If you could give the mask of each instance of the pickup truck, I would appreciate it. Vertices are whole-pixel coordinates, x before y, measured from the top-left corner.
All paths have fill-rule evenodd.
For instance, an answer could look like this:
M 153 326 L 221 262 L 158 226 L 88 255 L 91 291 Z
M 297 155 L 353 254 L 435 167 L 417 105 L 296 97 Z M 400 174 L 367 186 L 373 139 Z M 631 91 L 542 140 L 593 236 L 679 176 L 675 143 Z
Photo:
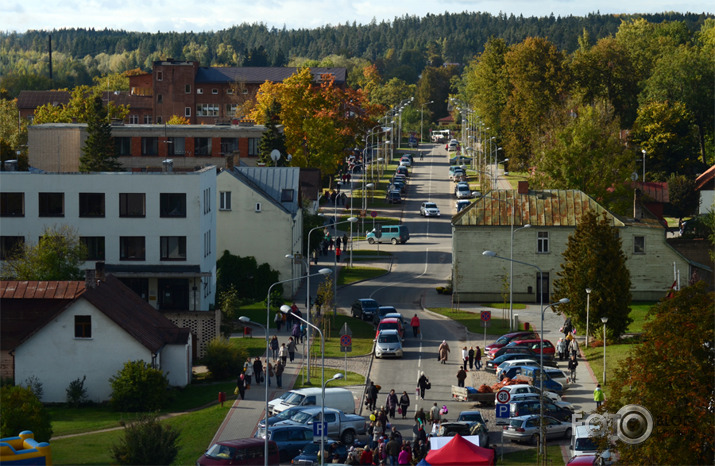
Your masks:
M 357 436 L 366 433 L 366 418 L 355 414 L 347 414 L 341 411 L 330 408 L 325 408 L 325 420 L 327 423 L 327 436 L 331 438 L 338 439 L 346 445 L 352 445 Z M 306 409 L 294 416 L 289 420 L 279 422 L 273 425 L 305 425 L 312 426 L 313 423 L 319 421 L 321 417 L 321 407 Z

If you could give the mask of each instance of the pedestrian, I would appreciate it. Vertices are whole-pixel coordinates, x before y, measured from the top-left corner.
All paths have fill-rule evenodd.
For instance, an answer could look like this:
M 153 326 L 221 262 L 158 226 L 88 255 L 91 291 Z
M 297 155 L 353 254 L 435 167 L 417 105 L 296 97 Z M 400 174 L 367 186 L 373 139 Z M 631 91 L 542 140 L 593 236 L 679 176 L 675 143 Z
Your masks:
M 416 312 L 414 316 L 411 320 L 411 325 L 413 332 L 413 336 L 416 337 L 419 335 L 420 329 L 420 320 L 417 315 Z
M 266 375 L 269 388 L 271 385 L 271 379 L 274 375 L 274 369 L 272 364 L 267 359 L 266 362 Z
M 434 429 L 434 424 L 439 422 L 441 419 L 440 409 L 438 406 L 437 402 L 434 402 L 433 407 L 431 407 L 430 412 L 430 420 L 432 423 Z
M 459 387 L 464 387 L 465 385 L 465 380 L 467 376 L 466 372 L 463 367 L 464 366 L 460 366 L 460 368 L 456 375 Z
M 301 335 L 301 331 L 300 326 L 298 322 L 294 322 L 292 329 L 291 334 L 296 342 L 300 342 Z
M 260 358 L 256 357 L 253 363 L 253 371 L 255 375 L 256 383 L 259 384 L 263 382 L 263 366 L 261 361 Z
M 579 353 L 579 345 L 576 338 L 572 338 L 570 343 L 569 345 L 569 349 L 572 357 L 578 357 Z
M 567 343 L 565 339 L 564 338 L 560 338 L 558 339 L 556 347 L 560 361 L 564 361 L 566 354 L 566 347 Z
M 237 383 L 237 390 L 239 395 L 242 401 L 244 399 L 246 387 L 245 375 L 242 373 L 238 376 Z
M 380 423 L 380 426 L 381 432 L 384 436 L 388 421 L 388 419 L 387 412 L 385 406 L 381 406 L 381 407 L 378 413 L 377 417 Z
M 347 234 L 344 234 L 343 237 L 343 250 L 346 251 L 348 250 L 348 238 Z
M 394 420 L 396 410 L 399 403 L 398 398 L 394 389 L 391 389 L 387 396 L 386 403 L 386 408 L 390 418 Z
M 372 463 L 372 452 L 370 446 L 365 446 L 362 452 L 359 460 L 361 465 L 371 465 Z
M 570 379 L 571 383 L 575 383 L 576 379 L 576 369 L 578 365 L 577 357 L 573 356 L 572 357 L 568 363 L 568 369 L 570 372 Z
M 374 411 L 379 390 L 372 380 L 366 390 L 366 400 L 367 406 L 370 411 Z
M 415 420 L 419 426 L 423 428 L 426 422 L 426 413 L 425 413 L 423 408 L 421 406 L 417 411 L 414 417 Z
M 280 360 L 284 366 L 286 365 L 288 353 L 287 348 L 285 343 L 282 343 L 278 353 Z
M 244 364 L 244 372 L 246 383 L 246 388 L 250 388 L 252 377 L 254 373 L 253 365 L 249 357 L 246 362 Z
M 340 246 L 338 244 L 335 249 L 336 262 L 339 263 L 340 263 L 340 259 L 342 251 L 341 250 Z M 339 238 L 338 239 L 339 241 Z
M 277 338 L 278 337 L 274 335 L 271 339 L 270 342 L 270 347 L 272 355 L 272 359 L 274 360 L 278 359 L 279 347 L 279 343 Z
M 605 396 L 601 388 L 601 384 L 597 384 L 596 388 L 595 388 L 593 396 L 594 396 L 594 400 L 596 403 L 596 407 L 598 410 L 601 406 L 605 398 Z
M 291 336 L 288 343 L 287 348 L 289 359 L 291 363 L 294 361 L 296 347 L 296 343 L 294 337 Z
M 400 398 L 399 403 L 399 405 L 400 411 L 402 415 L 402 419 L 406 419 L 407 410 L 408 410 L 410 404 L 410 400 L 408 395 L 406 391 L 403 391 L 403 393 Z
M 293 301 L 291 306 L 290 307 L 290 312 L 287 313 L 287 327 L 285 328 L 291 327 L 292 329 L 292 325 L 296 322 L 295 316 L 299 310 L 297 305 L 296 305 L 295 301 Z
M 391 438 L 388 442 L 386 446 L 386 450 L 390 463 L 388 464 L 397 466 L 398 462 L 398 456 L 400 452 L 401 448 L 401 443 L 397 441 L 397 439 L 392 435 Z
M 280 312 L 275 313 L 274 322 L 276 326 L 277 332 L 280 332 L 282 323 L 283 321 L 282 313 Z
M 330 238 L 328 244 L 328 251 L 332 251 L 335 244 L 335 243 L 333 239 L 334 238 Z
M 467 370 L 468 358 L 468 350 L 466 346 L 464 346 L 461 352 L 463 364 L 463 367 L 465 371 Z
M 482 364 L 481 365 L 482 353 L 481 349 L 478 345 L 475 350 L 475 365 L 477 370 L 481 370 Z
M 446 364 L 450 350 L 449 346 L 446 341 L 447 340 L 443 340 L 438 349 L 439 356 L 438 359 L 442 364 Z
M 318 252 L 318 248 L 314 248 L 312 252 L 312 256 L 314 264 L 314 265 L 318 265 L 318 258 L 319 254 Z
M 420 372 L 420 376 L 418 379 L 417 385 L 419 389 L 419 395 L 422 400 L 424 400 L 425 392 L 427 389 L 431 388 L 431 384 L 428 379 L 425 375 L 423 371 Z
M 282 388 L 282 375 L 285 367 L 283 363 L 279 359 L 275 364 L 274 370 L 276 379 L 276 384 L 278 388 Z
M 471 345 L 470 348 L 468 352 L 468 360 L 469 370 L 473 370 L 474 365 L 474 361 L 475 353 L 474 349 Z
M 401 465 L 407 465 L 411 464 L 411 454 L 410 449 L 408 445 L 403 445 L 401 451 L 398 456 L 398 464 Z

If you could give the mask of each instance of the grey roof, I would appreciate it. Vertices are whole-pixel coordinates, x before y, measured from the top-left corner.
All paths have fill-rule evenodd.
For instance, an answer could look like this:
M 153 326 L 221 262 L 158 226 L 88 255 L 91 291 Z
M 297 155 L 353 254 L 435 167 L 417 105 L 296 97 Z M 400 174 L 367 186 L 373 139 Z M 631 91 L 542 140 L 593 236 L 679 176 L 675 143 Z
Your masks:
M 296 73 L 300 69 L 296 67 L 200 67 L 197 72 L 195 79 L 196 83 L 224 83 L 241 82 L 255 84 L 261 84 L 267 81 L 272 82 L 281 82 Z M 336 84 L 345 84 L 347 73 L 346 68 L 329 68 L 317 67 L 310 69 L 316 82 L 321 82 L 321 75 L 330 74 L 334 76 Z
M 230 173 L 263 193 L 270 201 L 291 214 L 296 214 L 299 209 L 300 173 L 300 168 L 296 167 L 236 167 Z M 283 189 L 288 189 L 293 190 L 293 194 L 292 201 L 282 202 L 281 197 Z

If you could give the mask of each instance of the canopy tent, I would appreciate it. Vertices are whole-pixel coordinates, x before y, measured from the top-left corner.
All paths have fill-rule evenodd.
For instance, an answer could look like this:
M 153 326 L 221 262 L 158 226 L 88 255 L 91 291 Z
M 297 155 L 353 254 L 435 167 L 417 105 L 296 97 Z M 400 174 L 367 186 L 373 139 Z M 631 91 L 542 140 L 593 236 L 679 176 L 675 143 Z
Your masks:
M 489 466 L 494 464 L 495 455 L 494 450 L 477 446 L 456 434 L 451 441 L 441 448 L 437 450 L 431 450 L 423 461 L 428 465 L 434 466 L 445 465 L 452 465 L 456 466 L 463 465 L 477 466 L 482 465 Z

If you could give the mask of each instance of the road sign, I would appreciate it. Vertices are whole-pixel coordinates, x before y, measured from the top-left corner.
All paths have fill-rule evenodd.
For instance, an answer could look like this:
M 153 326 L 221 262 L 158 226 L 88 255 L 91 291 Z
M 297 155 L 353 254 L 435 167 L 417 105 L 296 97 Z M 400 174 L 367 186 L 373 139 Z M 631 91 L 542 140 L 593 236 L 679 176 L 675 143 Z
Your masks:
M 504 404 L 500 403 L 496 405 L 496 418 L 509 418 L 510 410 L 510 405 L 508 404 Z
M 491 317 L 491 311 L 481 311 L 480 316 L 480 317 L 483 322 L 487 322 L 490 321 Z
M 351 346 L 351 336 L 346 334 L 346 335 L 341 336 L 340 340 L 341 346 Z
M 371 211 L 371 217 L 373 218 L 377 217 L 377 212 L 375 211 Z
M 327 426 L 327 422 L 314 421 L 313 426 L 313 436 L 316 437 L 320 437 L 324 434 L 323 433 L 327 436 L 328 432 Z
M 510 399 L 510 392 L 506 390 L 499 390 L 496 396 L 496 398 L 499 403 L 504 404 L 509 403 Z
M 347 335 L 352 335 L 351 329 L 349 327 L 347 323 L 348 322 L 345 322 L 339 334 L 340 336 Z

